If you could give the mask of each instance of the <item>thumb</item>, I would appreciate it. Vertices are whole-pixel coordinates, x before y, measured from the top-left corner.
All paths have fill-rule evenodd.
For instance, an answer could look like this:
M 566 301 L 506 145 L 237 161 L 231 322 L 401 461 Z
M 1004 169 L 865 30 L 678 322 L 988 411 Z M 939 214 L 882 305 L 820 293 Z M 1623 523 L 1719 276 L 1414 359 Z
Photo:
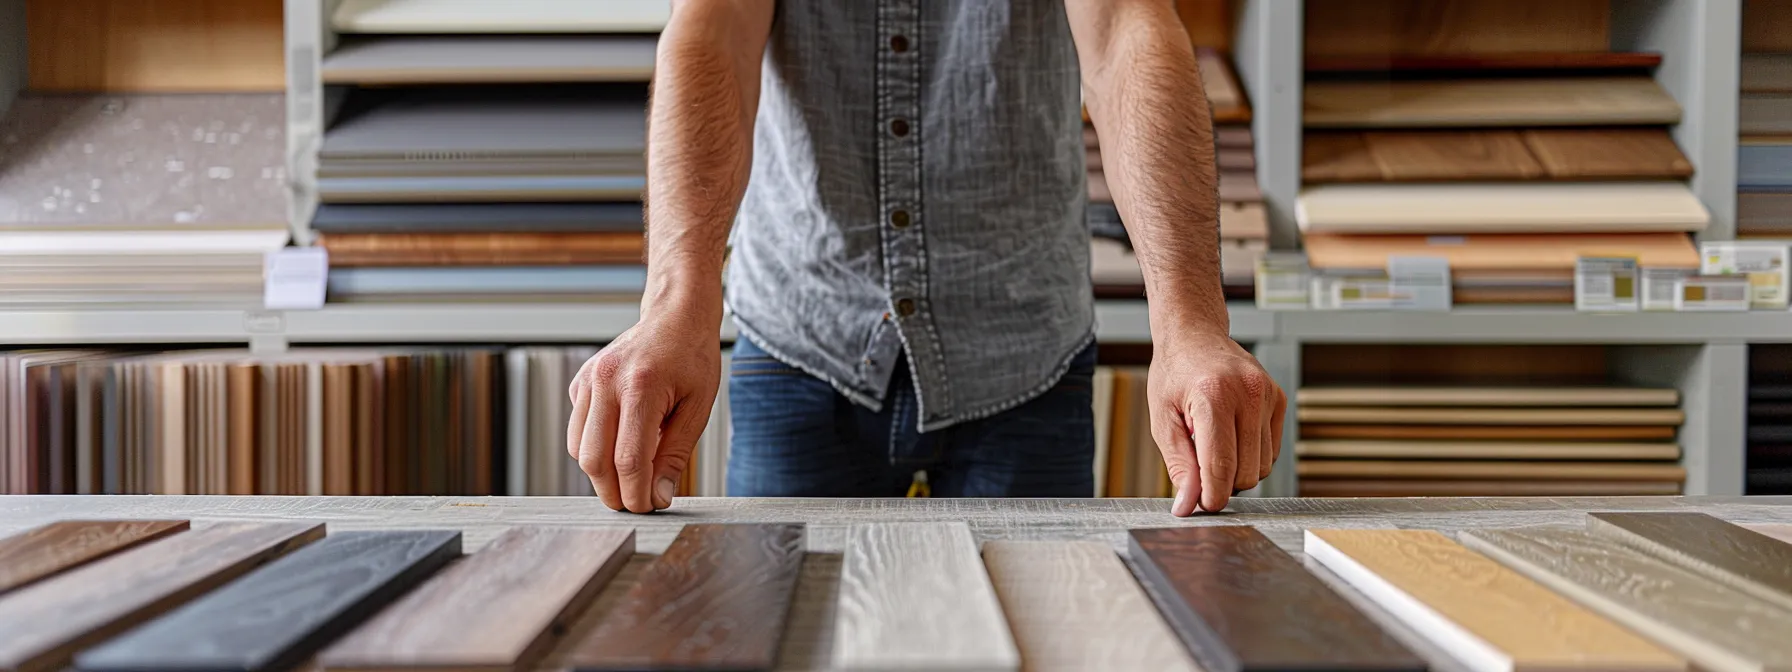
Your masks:
M 1172 407 L 1160 406 L 1153 415 L 1153 435 L 1165 463 L 1175 495 L 1172 505 L 1172 514 L 1177 517 L 1187 517 L 1194 513 L 1202 491 L 1194 441 L 1190 433 L 1185 429 L 1186 423 L 1181 413 Z M 1166 416 L 1160 419 L 1155 416 Z
M 654 505 L 657 510 L 670 507 L 677 490 L 677 485 L 690 463 L 692 455 L 710 417 L 713 398 L 706 404 L 699 398 L 686 398 L 667 420 L 660 438 L 660 443 L 653 462 L 655 478 Z

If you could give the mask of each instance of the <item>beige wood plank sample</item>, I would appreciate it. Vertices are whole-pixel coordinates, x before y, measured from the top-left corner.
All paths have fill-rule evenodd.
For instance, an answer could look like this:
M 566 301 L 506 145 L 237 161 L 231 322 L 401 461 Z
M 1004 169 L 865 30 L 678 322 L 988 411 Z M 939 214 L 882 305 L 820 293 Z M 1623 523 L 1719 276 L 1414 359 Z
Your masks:
M 1551 407 L 1574 406 L 1673 406 L 1679 403 L 1678 389 L 1672 388 L 1572 387 L 1472 387 L 1382 386 L 1353 387 L 1339 386 L 1306 386 L 1297 391 L 1297 403 L 1301 406 L 1528 406 Z
M 1729 672 L 1792 669 L 1792 612 L 1783 608 L 1612 540 L 1580 531 L 1548 528 L 1513 530 L 1478 530 L 1461 533 L 1461 543 L 1686 657 L 1706 670 Z
M 1448 259 L 1453 272 L 1475 270 L 1550 270 L 1573 269 L 1579 256 L 1634 256 L 1644 266 L 1696 269 L 1699 265 L 1698 252 L 1686 235 L 1677 233 L 1627 234 L 1482 235 L 1446 236 L 1408 235 L 1352 235 L 1303 233 L 1303 243 L 1313 268 L 1385 268 L 1389 256 L 1436 256 Z
M 1301 422 L 1332 423 L 1417 424 L 1428 425 L 1453 424 L 1476 425 L 1588 425 L 1611 426 L 1640 425 L 1677 425 L 1685 421 L 1684 413 L 1678 409 L 1644 409 L 1628 408 L 1594 409 L 1529 408 L 1523 409 L 1495 408 L 1432 408 L 1299 406 L 1297 413 Z
M 1782 524 L 1757 524 L 1755 525 L 1745 525 L 1744 527 L 1787 543 L 1792 544 L 1792 525 Z
M 1740 81 L 1741 91 L 1745 93 L 1792 93 L 1792 54 L 1776 53 L 1774 54 L 1743 54 L 1741 58 L 1740 73 Z
M 1474 553 L 1437 532 L 1426 530 L 1307 530 L 1305 538 L 1305 553 L 1474 670 L 1686 670 L 1686 661 L 1486 557 Z
M 1441 127 L 1635 125 L 1675 124 L 1681 119 L 1681 107 L 1656 81 L 1646 76 L 1368 81 L 1324 80 L 1306 82 L 1303 95 L 1303 123 L 1310 128 L 1402 128 Z
M 1268 239 L 1268 226 L 1265 208 L 1261 202 L 1220 204 L 1220 225 L 1222 238 L 1259 241 Z
M 1764 93 L 1748 93 L 1742 95 L 1739 102 L 1739 133 L 1746 135 L 1775 135 L 1792 134 L 1792 94 Z
M 1022 657 L 1024 672 L 1079 672 L 1087 670 L 1127 670 L 1196 671 L 1197 667 L 1122 561 L 1108 545 L 1089 542 L 990 542 L 984 546 L 983 558 Z
M 218 523 L 124 552 L 27 587 L 0 599 L 0 664 L 0 669 L 9 672 L 34 672 L 63 669 L 75 652 L 167 611 L 291 549 L 324 536 L 322 524 L 292 523 Z
M 1297 462 L 1297 473 L 1303 478 L 1431 479 L 1444 480 L 1488 480 L 1511 479 L 1645 481 L 1679 483 L 1685 480 L 1686 470 L 1674 463 L 1592 462 L 1521 462 L 1517 461 L 1357 460 L 1312 459 Z
M 1296 455 L 1305 458 L 1453 459 L 1506 460 L 1677 460 L 1680 456 L 1680 446 L 1674 443 L 1607 443 L 1585 442 L 1495 441 L 1388 441 L 1365 440 L 1315 440 L 1296 442 Z
M 1304 52 L 1310 56 L 1365 55 L 1446 55 L 1598 51 L 1610 50 L 1610 12 L 1608 0 L 1326 0 L 1305 5 Z
M 1296 206 L 1296 219 L 1303 232 L 1374 234 L 1571 233 L 1608 232 L 1688 232 L 1704 230 L 1711 215 L 1686 185 L 1678 182 L 1548 183 L 1388 184 L 1325 184 L 1303 188 Z
M 25 4 L 28 35 L 28 88 L 39 91 L 168 93 L 278 91 L 285 89 L 283 10 L 280 0 L 28 0 Z
M 1693 513 L 1602 513 L 1589 513 L 1587 524 L 1589 530 L 1621 541 L 1787 608 L 1792 610 L 1792 545 L 1705 514 Z
M 1680 483 L 1649 481 L 1591 481 L 1481 480 L 1447 481 L 1365 479 L 1352 478 L 1339 479 L 1302 478 L 1300 482 L 1300 497 L 1521 497 L 1677 495 L 1683 490 Z
M 1218 123 L 1242 123 L 1250 120 L 1251 114 L 1244 92 L 1224 55 L 1215 49 L 1205 48 L 1198 50 L 1198 63 L 1207 99 L 1211 108 L 1213 122 Z
M 833 652 L 835 668 L 848 671 L 914 669 L 992 672 L 1017 670 L 1021 660 L 968 526 L 963 523 L 877 523 L 850 527 L 842 572 Z

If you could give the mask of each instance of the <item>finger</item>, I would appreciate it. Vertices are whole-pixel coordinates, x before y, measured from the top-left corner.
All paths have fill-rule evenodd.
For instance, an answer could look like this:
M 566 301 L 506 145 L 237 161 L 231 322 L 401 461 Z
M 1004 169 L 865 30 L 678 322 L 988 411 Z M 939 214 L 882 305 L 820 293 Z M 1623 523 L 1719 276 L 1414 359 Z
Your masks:
M 710 417 L 714 399 L 712 394 L 706 397 L 690 396 L 677 407 L 665 424 L 653 462 L 653 471 L 655 475 L 654 504 L 657 510 L 670 507 L 680 479 L 690 463 L 690 459 Z
M 616 438 L 618 411 L 614 398 L 601 387 L 593 387 L 590 392 L 590 407 L 581 441 L 579 460 L 580 467 L 587 475 L 599 499 L 610 509 L 621 512 L 624 508 L 613 463 L 613 450 Z
M 1195 420 L 1196 463 L 1199 470 L 1201 487 L 1200 509 L 1209 512 L 1217 512 L 1223 509 L 1231 494 L 1237 470 L 1237 442 L 1235 420 L 1228 414 L 1221 413 L 1212 402 L 1204 402 L 1191 414 Z
M 1261 434 L 1260 461 L 1258 471 L 1258 480 L 1259 484 L 1268 477 L 1273 468 L 1276 457 L 1275 439 L 1277 438 L 1275 404 L 1277 392 L 1273 385 L 1263 397 L 1262 405 L 1260 409 Z
M 661 394 L 650 392 L 642 393 L 638 392 L 627 395 L 622 402 L 614 456 L 614 464 L 624 506 L 631 512 L 646 513 L 654 511 L 653 494 L 654 460 L 667 410 L 663 405 Z
M 1234 492 L 1247 490 L 1255 486 L 1260 478 L 1258 474 L 1262 459 L 1261 450 L 1263 443 L 1263 416 L 1261 412 L 1262 401 L 1260 397 L 1237 404 L 1238 410 L 1235 417 L 1236 447 L 1238 458 L 1234 482 L 1231 486 Z
M 1275 396 L 1270 424 L 1271 432 L 1271 466 L 1278 462 L 1284 440 L 1285 415 L 1287 403 L 1285 392 L 1278 385 L 1274 388 Z
M 568 419 L 568 425 L 566 439 L 566 448 L 570 457 L 576 461 L 579 459 L 584 429 L 591 405 L 589 392 L 587 386 L 577 386 L 572 391 L 573 407 Z

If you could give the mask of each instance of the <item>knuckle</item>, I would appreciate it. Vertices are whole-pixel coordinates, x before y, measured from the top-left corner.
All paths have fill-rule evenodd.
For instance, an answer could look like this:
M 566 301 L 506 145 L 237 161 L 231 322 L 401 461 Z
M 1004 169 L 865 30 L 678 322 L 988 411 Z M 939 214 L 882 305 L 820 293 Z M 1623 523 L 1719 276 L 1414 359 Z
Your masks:
M 588 452 L 581 452 L 577 457 L 577 461 L 581 471 L 591 477 L 603 477 L 607 466 L 599 453 Z
M 601 352 L 592 359 L 586 368 L 587 382 L 596 385 L 601 385 L 616 380 L 622 369 L 623 363 L 620 358 L 605 351 Z
M 639 393 L 650 388 L 658 377 L 653 371 L 643 367 L 631 367 L 620 373 L 619 383 L 623 391 Z
M 1193 389 L 1197 395 L 1205 399 L 1212 400 L 1224 399 L 1229 386 L 1224 378 L 1213 376 L 1204 376 L 1194 380 Z
M 648 466 L 640 454 L 633 452 L 619 452 L 614 458 L 614 465 L 618 478 L 629 479 L 640 476 Z
M 1240 382 L 1248 394 L 1254 398 L 1262 398 L 1274 384 L 1261 369 L 1254 368 L 1245 372 L 1240 378 Z

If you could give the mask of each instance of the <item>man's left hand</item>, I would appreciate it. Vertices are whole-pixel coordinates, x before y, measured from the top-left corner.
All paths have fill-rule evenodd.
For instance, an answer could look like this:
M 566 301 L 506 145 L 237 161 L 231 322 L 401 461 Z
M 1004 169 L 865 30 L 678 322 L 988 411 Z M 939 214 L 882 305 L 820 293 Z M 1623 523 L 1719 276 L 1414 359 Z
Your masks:
M 1234 493 L 1252 488 L 1268 476 L 1280 451 L 1286 402 L 1285 394 L 1253 357 L 1229 337 L 1201 335 L 1161 342 L 1154 352 L 1148 380 L 1152 434 L 1162 454 L 1176 494 L 1171 513 L 1181 518 L 1197 511 L 1220 512 Z

